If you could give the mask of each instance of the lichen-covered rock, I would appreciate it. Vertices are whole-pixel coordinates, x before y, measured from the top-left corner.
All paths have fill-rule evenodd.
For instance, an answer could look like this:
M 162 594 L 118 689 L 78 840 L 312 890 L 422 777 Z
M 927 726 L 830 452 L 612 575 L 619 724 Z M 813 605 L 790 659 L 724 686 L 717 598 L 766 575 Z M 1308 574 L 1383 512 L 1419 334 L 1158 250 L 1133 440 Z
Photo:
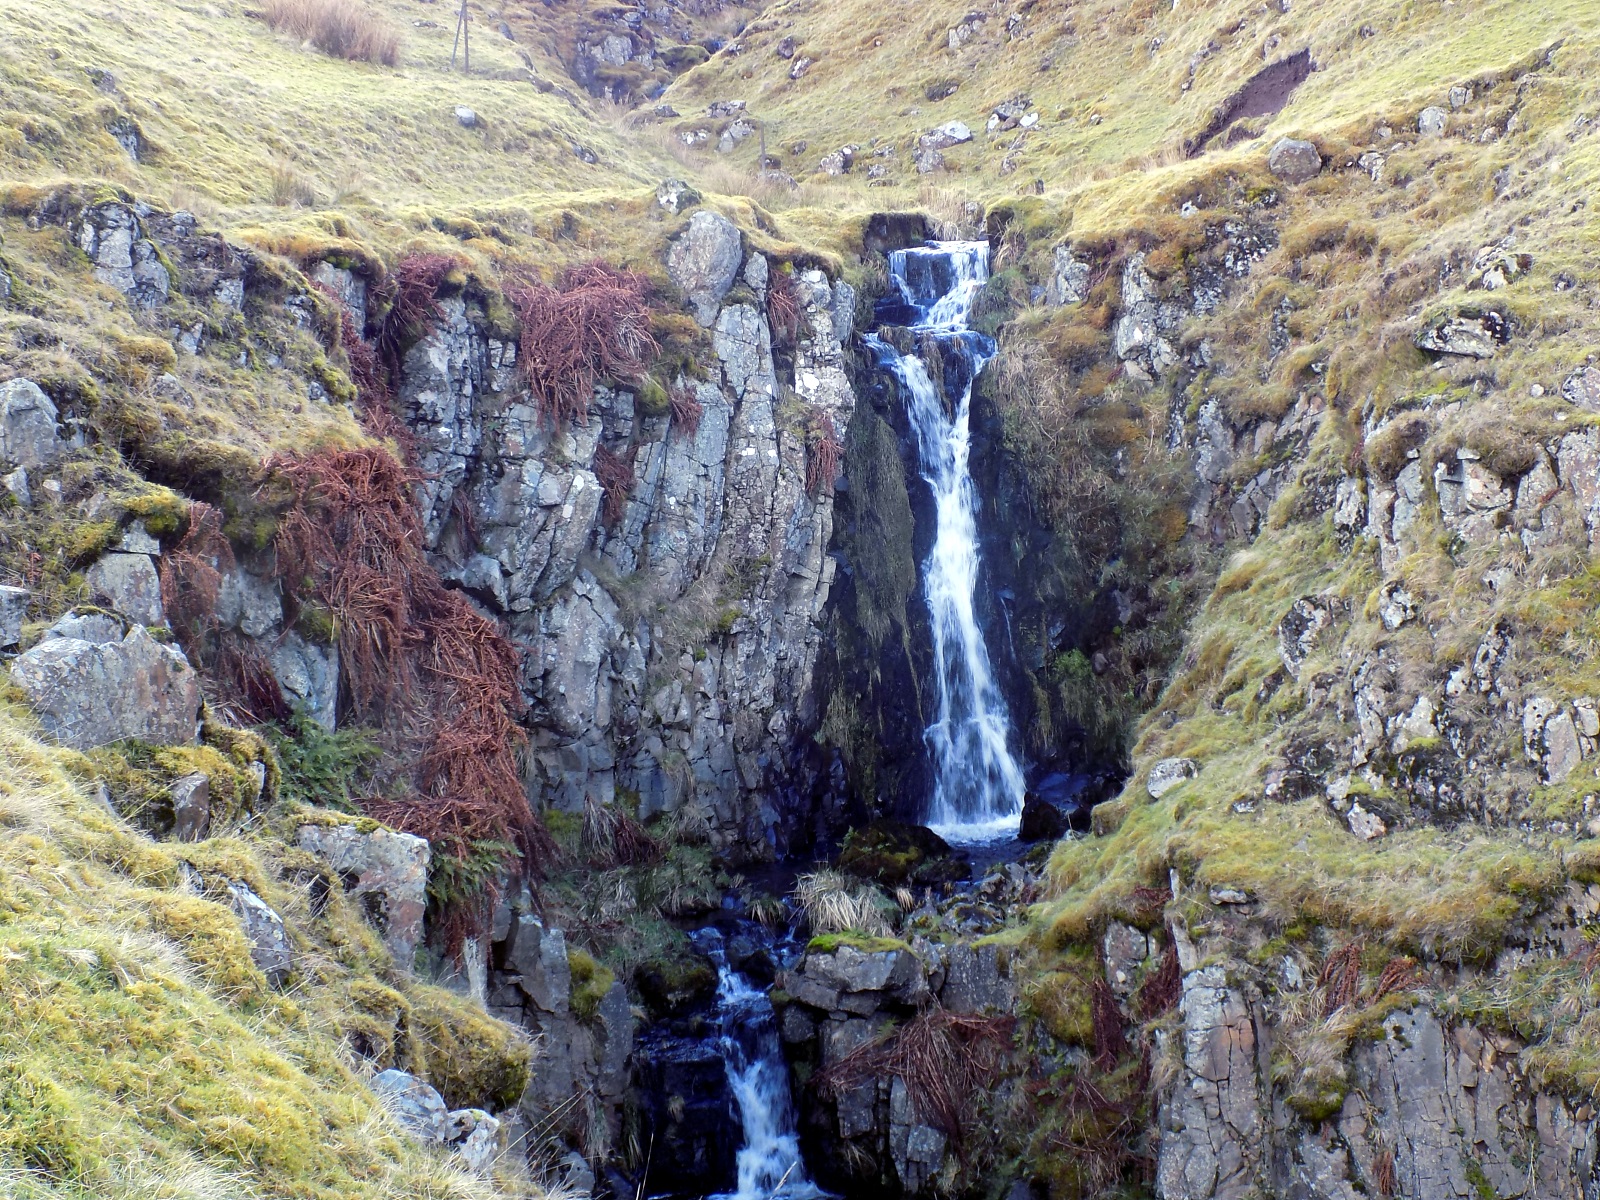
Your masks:
M 72 637 L 51 637 L 18 657 L 11 667 L 11 681 L 25 694 L 44 732 L 54 741 L 80 750 L 130 738 L 161 744 L 188 744 L 195 740 L 201 697 L 199 679 L 179 649 L 157 643 L 142 626 L 135 626 L 119 641 L 88 641 Z
M 32 594 L 24 588 L 0 585 L 0 651 L 19 645 L 22 626 Z
M 287 981 L 293 968 L 294 957 L 292 945 L 281 917 L 242 881 L 230 881 L 228 885 L 230 906 L 238 917 L 250 950 L 252 960 L 273 987 L 282 987 Z
M 173 818 L 172 837 L 177 841 L 193 842 L 201 840 L 207 835 L 211 815 L 209 778 L 201 773 L 193 773 L 176 779 L 169 787 Z
M 1063 243 L 1053 249 L 1053 270 L 1046 294 L 1047 303 L 1058 306 L 1081 303 L 1087 297 L 1092 275 L 1090 263 L 1077 259 L 1070 244 Z
M 453 1131 L 449 1113 L 441 1096 L 431 1085 L 413 1075 L 397 1069 L 388 1069 L 374 1076 L 369 1086 L 384 1106 L 407 1133 L 421 1141 L 433 1143 L 444 1143 L 450 1140 Z
M 422 939 L 430 849 L 427 840 L 378 826 L 369 829 L 359 824 L 306 824 L 300 826 L 296 839 L 300 848 L 321 857 L 340 877 L 346 893 L 356 898 L 381 932 L 400 970 L 409 972 Z
M 125 553 L 115 551 L 101 556 L 85 573 L 85 580 L 94 599 L 137 625 L 160 626 L 165 624 L 159 577 L 151 557 L 144 553 Z
M 1299 184 L 1316 177 L 1322 169 L 1321 156 L 1314 144 L 1306 140 L 1284 137 L 1274 144 L 1268 154 L 1267 165 L 1274 176 L 1290 184 Z
M 668 271 L 675 284 L 687 295 L 702 326 L 709 327 L 715 322 L 718 307 L 733 285 L 743 260 L 741 233 L 735 225 L 719 213 L 702 210 L 692 216 L 686 229 L 672 242 L 668 256 Z
M 1199 764 L 1191 758 L 1170 758 L 1161 760 L 1153 765 L 1146 782 L 1146 793 L 1153 799 L 1157 799 L 1199 773 Z
M 1415 337 L 1415 343 L 1419 348 L 1441 354 L 1479 359 L 1488 359 L 1494 357 L 1499 347 L 1506 339 L 1507 332 L 1504 318 L 1497 313 L 1492 312 L 1479 316 L 1453 316 L 1442 318 L 1424 327 Z
M 82 214 L 77 235 L 78 245 L 92 261 L 96 278 L 126 294 L 133 303 L 141 307 L 154 308 L 166 302 L 171 286 L 171 276 L 161 259 L 157 244 L 145 236 L 134 208 L 119 202 L 108 202 L 89 207 Z
M 58 431 L 59 413 L 50 398 L 32 381 L 18 378 L 0 384 L 0 467 L 32 469 L 47 468 L 59 460 L 68 448 Z
M 658 205 L 668 212 L 677 215 L 701 203 L 701 194 L 685 181 L 675 178 L 666 180 L 658 186 L 656 195 Z
M 479 1174 L 489 1175 L 503 1147 L 502 1121 L 482 1109 L 470 1108 L 448 1112 L 448 1119 L 450 1130 L 448 1141 L 456 1155 L 467 1169 Z

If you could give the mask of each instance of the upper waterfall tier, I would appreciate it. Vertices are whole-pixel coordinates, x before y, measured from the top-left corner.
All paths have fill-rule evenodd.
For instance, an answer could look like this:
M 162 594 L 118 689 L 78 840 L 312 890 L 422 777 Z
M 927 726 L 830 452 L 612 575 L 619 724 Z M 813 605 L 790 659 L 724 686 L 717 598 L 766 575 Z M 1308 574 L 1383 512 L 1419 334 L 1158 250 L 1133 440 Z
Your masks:
M 928 608 L 937 699 L 936 719 L 923 733 L 933 763 L 934 786 L 926 814 L 928 824 L 952 842 L 971 843 L 1015 835 L 1019 823 L 1024 791 L 1023 771 L 1010 747 L 1010 721 L 978 619 L 980 575 L 977 518 L 979 504 L 969 465 L 971 442 L 969 411 L 973 381 L 995 352 L 993 340 L 967 328 L 972 303 L 988 279 L 988 245 L 980 243 L 944 243 L 893 252 L 888 265 L 897 296 L 880 307 L 880 316 L 905 323 L 937 342 L 941 363 L 935 372 L 920 354 L 904 356 L 879 338 L 870 339 L 882 366 L 896 375 L 904 389 L 908 419 L 917 442 L 921 477 L 931 490 L 936 526 L 932 546 L 921 567 L 924 600 Z

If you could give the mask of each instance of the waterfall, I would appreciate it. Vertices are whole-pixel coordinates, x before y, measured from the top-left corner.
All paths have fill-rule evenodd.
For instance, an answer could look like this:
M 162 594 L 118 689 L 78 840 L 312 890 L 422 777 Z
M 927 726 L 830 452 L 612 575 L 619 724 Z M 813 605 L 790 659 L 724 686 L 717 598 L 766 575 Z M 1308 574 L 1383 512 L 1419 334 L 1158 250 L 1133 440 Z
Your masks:
M 727 963 L 721 939 L 714 931 L 703 931 L 697 939 L 718 967 L 716 1009 L 729 1086 L 737 1107 L 743 1140 L 737 1155 L 737 1190 L 711 1200 L 819 1200 L 827 1195 L 810 1181 L 801 1158 L 796 1117 L 790 1092 L 788 1070 L 781 1049 L 773 1007 L 767 995 Z
M 921 568 L 924 596 L 929 613 L 937 697 L 936 719 L 923 734 L 933 762 L 935 783 L 926 822 L 949 841 L 970 844 L 1016 835 L 1023 801 L 1024 774 L 1009 746 L 1010 721 L 976 614 L 979 562 L 977 527 L 978 496 L 969 470 L 971 393 L 975 377 L 996 352 L 993 340 L 967 328 L 972 303 L 988 277 L 988 245 L 981 243 L 944 243 L 893 252 L 888 263 L 898 299 L 880 307 L 881 315 L 907 319 L 920 350 L 905 357 L 878 337 L 869 337 L 883 367 L 897 375 L 905 390 L 908 418 L 916 439 L 921 476 L 932 492 L 936 525 L 932 547 Z M 929 371 L 932 358 L 946 385 L 942 389 Z

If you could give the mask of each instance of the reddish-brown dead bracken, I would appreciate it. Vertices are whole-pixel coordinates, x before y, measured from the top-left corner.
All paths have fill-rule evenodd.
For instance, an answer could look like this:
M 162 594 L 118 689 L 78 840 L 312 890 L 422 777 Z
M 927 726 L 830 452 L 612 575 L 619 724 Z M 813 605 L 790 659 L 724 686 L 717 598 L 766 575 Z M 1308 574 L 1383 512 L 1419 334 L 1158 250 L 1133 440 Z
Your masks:
M 905 1082 L 914 1106 L 922 1119 L 945 1132 L 955 1142 L 959 1143 L 974 1092 L 995 1082 L 1015 1024 L 1014 1018 L 954 1013 L 937 1006 L 884 1037 L 855 1049 L 815 1077 L 821 1093 L 836 1098 L 849 1088 L 868 1081 L 900 1076 Z
M 806 442 L 807 448 L 806 491 L 814 499 L 826 489 L 831 489 L 837 476 L 842 452 L 842 447 L 831 414 L 814 409 L 808 421 Z
M 799 335 L 802 316 L 802 308 L 797 287 L 792 273 L 784 270 L 774 270 L 770 276 L 767 305 L 771 332 L 776 343 L 785 346 L 793 345 Z
M 1179 1000 L 1182 990 L 1182 976 L 1176 946 L 1169 943 L 1158 965 L 1144 980 L 1135 996 L 1135 1009 L 1141 1020 L 1150 1020 L 1170 1010 Z
M 506 294 L 516 311 L 521 328 L 520 361 L 542 420 L 552 424 L 586 420 L 589 403 L 597 381 L 607 378 L 626 382 L 640 379 L 659 348 L 650 331 L 650 310 L 646 300 L 648 282 L 641 274 L 594 263 L 567 270 L 557 288 L 529 279 L 507 285 Z
M 1318 982 L 1325 990 L 1324 1016 L 1331 1016 L 1341 1008 L 1354 1002 L 1359 995 L 1360 983 L 1361 957 L 1365 944 L 1357 939 L 1327 957 Z

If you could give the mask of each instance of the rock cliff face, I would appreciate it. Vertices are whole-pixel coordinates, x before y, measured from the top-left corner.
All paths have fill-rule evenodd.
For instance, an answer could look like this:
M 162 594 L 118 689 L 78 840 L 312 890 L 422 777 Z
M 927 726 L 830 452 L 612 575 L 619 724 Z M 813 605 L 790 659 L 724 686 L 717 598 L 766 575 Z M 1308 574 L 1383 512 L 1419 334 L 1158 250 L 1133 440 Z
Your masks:
M 811 269 L 793 277 L 803 317 L 792 346 L 776 356 L 766 300 L 770 265 L 726 219 L 702 211 L 673 247 L 671 266 L 709 333 L 710 353 L 697 365 L 704 377 L 674 381 L 700 411 L 693 425 L 626 388 L 602 387 L 592 401 L 587 422 L 558 427 L 541 418 L 516 371 L 516 344 L 491 330 L 483 312 L 459 298 L 442 301 L 443 321 L 406 354 L 398 396 L 427 480 L 418 489 L 430 550 L 439 569 L 503 623 L 525 655 L 522 678 L 532 740 L 530 793 L 567 812 L 613 802 L 619 790 L 636 799 L 640 818 L 688 809 L 688 819 L 712 829 L 716 845 L 743 855 L 766 858 L 788 846 L 801 817 L 780 807 L 797 735 L 815 724 L 813 673 L 831 581 L 832 479 L 808 482 L 806 429 L 823 420 L 843 430 L 856 406 L 843 348 L 854 322 L 854 291 Z M 365 293 L 346 272 L 328 271 L 335 291 L 349 305 Z M 631 480 L 601 482 L 596 458 L 624 464 Z

